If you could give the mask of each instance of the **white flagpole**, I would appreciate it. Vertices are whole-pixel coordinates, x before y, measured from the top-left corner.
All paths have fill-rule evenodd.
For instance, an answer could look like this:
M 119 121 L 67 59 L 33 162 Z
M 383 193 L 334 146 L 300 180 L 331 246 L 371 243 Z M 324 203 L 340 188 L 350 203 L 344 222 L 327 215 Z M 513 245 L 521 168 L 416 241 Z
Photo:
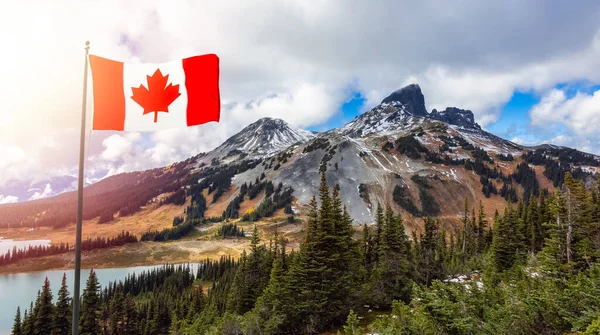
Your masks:
M 79 335 L 79 317 L 80 295 L 81 248 L 82 234 L 83 195 L 84 181 L 84 163 L 85 141 L 86 114 L 87 92 L 88 62 L 89 46 L 90 42 L 86 40 L 85 55 L 85 64 L 83 86 L 83 94 L 80 139 L 79 168 L 78 185 L 78 203 L 76 225 L 75 265 L 74 279 L 73 304 L 72 335 Z

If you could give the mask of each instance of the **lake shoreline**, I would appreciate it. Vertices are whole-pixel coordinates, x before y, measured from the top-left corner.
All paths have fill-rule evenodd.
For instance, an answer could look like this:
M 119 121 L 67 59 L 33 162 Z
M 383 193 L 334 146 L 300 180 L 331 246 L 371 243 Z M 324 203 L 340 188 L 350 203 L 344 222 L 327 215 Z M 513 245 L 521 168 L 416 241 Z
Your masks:
M 243 250 L 249 247 L 249 241 L 245 239 L 207 240 L 184 240 L 161 242 L 139 242 L 126 244 L 121 246 L 82 252 L 82 259 L 81 263 L 82 269 L 92 269 L 125 268 L 141 266 L 152 266 L 166 264 L 174 264 L 197 263 L 208 259 L 216 259 L 228 255 L 237 258 Z M 75 266 L 75 252 L 68 252 L 59 254 L 20 260 L 14 263 L 0 267 L 0 275 L 31 273 L 58 270 L 73 270 Z
M 74 280 L 73 269 L 69 269 L 64 272 L 60 270 L 53 270 L 24 273 L 0 275 L 0 300 L 2 303 L 0 306 L 0 335 L 10 335 L 16 310 L 19 306 L 23 313 L 36 298 L 36 294 L 41 288 L 46 278 L 49 280 L 51 292 L 53 293 L 53 301 L 57 300 L 57 293 L 61 285 L 63 274 L 66 273 L 67 286 L 70 293 L 72 294 Z M 102 288 L 105 288 L 109 283 L 114 282 L 123 281 L 130 275 L 134 273 L 138 274 L 144 271 L 149 271 L 165 264 L 158 264 L 146 266 L 137 266 L 118 268 L 100 268 L 95 271 Z M 83 282 L 89 277 L 90 269 L 82 269 L 81 274 L 81 278 Z M 197 271 L 198 264 L 190 263 L 190 268 L 193 272 Z

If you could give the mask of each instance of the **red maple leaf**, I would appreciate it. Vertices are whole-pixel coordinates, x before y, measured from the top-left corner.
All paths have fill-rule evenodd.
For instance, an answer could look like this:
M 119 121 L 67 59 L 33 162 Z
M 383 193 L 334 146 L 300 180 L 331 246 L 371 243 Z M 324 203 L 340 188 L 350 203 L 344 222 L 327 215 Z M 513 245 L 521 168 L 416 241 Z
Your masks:
M 171 103 L 181 95 L 179 92 L 179 84 L 175 85 L 171 83 L 167 86 L 167 83 L 169 75 L 163 76 L 159 68 L 157 69 L 153 75 L 147 77 L 148 88 L 141 85 L 137 88 L 132 86 L 132 91 L 133 95 L 130 97 L 144 109 L 143 114 L 154 112 L 154 121 L 156 124 L 158 112 L 169 112 L 168 107 Z

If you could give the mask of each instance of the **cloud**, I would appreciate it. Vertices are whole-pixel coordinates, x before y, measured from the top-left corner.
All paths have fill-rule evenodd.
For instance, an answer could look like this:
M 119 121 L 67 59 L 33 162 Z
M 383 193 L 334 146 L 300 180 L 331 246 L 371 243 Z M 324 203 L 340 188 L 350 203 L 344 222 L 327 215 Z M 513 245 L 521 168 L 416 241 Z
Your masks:
M 5 204 L 14 203 L 18 202 L 19 197 L 10 195 L 5 196 L 1 194 L 0 195 L 0 204 Z
M 91 40 L 91 53 L 128 62 L 162 62 L 205 53 L 217 53 L 221 60 L 222 122 L 179 131 L 167 131 L 133 138 L 112 132 L 93 132 L 88 135 L 86 175 L 90 181 L 107 174 L 159 166 L 212 149 L 247 124 L 263 116 L 279 117 L 301 128 L 325 123 L 348 97 L 348 84 L 366 96 L 365 108 L 373 106 L 389 93 L 409 82 L 418 81 L 423 89 L 428 109 L 451 106 L 472 109 L 479 123 L 488 126 L 500 117 L 502 107 L 516 90 L 544 92 L 558 83 L 580 80 L 600 81 L 600 3 L 589 1 L 576 6 L 560 0 L 520 2 L 464 1 L 457 4 L 439 0 L 366 2 L 357 0 L 291 1 L 133 1 L 127 2 L 78 0 L 50 2 L 40 1 L 12 3 L 10 11 L 0 12 L 0 41 L 4 47 L 0 61 L 11 66 L 2 67 L 0 89 L 3 93 L 3 107 L 0 115 L 0 149 L 8 147 L 25 152 L 24 156 L 14 155 L 0 179 L 0 185 L 9 180 L 77 172 L 77 167 L 84 40 Z M 87 105 L 91 107 L 91 93 Z
M 563 124 L 572 131 L 584 135 L 588 135 L 597 133 L 600 122 L 600 90 L 594 92 L 590 94 L 579 92 L 573 97 L 568 98 L 565 92 L 561 90 L 554 89 L 549 92 L 541 99 L 540 103 L 534 106 L 530 112 L 531 124 L 545 127 L 554 126 L 558 124 Z
M 7 168 L 13 164 L 17 164 L 25 160 L 26 154 L 24 150 L 18 146 L 12 145 L 4 145 L 0 144 L 0 157 L 2 157 L 2 160 L 0 160 L 0 169 L 4 169 Z
M 289 93 L 276 95 L 267 95 L 245 104 L 239 103 L 224 104 L 221 118 L 229 122 L 209 123 L 202 126 L 183 129 L 169 129 L 151 133 L 133 133 L 113 134 L 102 141 L 103 150 L 99 154 L 93 155 L 89 158 L 92 168 L 85 171 L 93 174 L 95 170 L 101 170 L 107 175 L 130 171 L 164 166 L 213 149 L 222 143 L 230 136 L 261 117 L 269 116 L 282 118 L 291 124 L 300 127 L 323 122 L 336 112 L 336 107 L 343 99 L 342 91 L 332 92 L 321 86 L 301 85 Z
M 596 153 L 600 152 L 600 135 L 597 130 L 597 125 L 600 124 L 600 89 L 591 93 L 578 92 L 570 98 L 564 90 L 552 89 L 547 92 L 541 99 L 539 103 L 532 107 L 529 113 L 532 126 L 548 130 L 553 130 L 560 134 L 544 139 L 544 142 L 549 143 L 577 148 L 583 151 Z
M 44 190 L 35 192 L 29 199 L 30 200 L 35 200 L 51 196 L 53 191 L 51 185 L 48 183 L 47 183 L 44 188 Z
M 110 136 L 103 140 L 103 145 L 106 149 L 101 153 L 101 157 L 105 160 L 110 161 L 117 161 L 123 159 L 124 156 L 129 155 L 132 151 L 134 144 L 141 139 L 141 135 L 136 132 L 123 135 L 115 134 Z

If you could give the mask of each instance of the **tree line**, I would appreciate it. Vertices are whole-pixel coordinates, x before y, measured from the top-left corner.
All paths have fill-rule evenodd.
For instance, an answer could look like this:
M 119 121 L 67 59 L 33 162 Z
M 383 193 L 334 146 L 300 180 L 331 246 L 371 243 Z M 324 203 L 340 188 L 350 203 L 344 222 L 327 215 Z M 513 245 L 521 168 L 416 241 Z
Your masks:
M 17 248 L 16 246 L 11 250 L 7 251 L 4 255 L 0 255 L 0 266 L 17 262 L 21 260 L 41 257 L 65 253 L 70 252 L 74 250 L 74 246 L 70 245 L 67 243 L 62 243 L 58 244 L 45 246 L 29 246 L 25 248 Z M 136 236 L 127 231 L 122 231 L 116 236 L 107 238 L 103 237 L 97 237 L 93 238 L 89 237 L 82 241 L 82 251 L 88 251 L 98 249 L 108 248 L 123 245 L 127 243 L 134 243 L 139 241 Z

